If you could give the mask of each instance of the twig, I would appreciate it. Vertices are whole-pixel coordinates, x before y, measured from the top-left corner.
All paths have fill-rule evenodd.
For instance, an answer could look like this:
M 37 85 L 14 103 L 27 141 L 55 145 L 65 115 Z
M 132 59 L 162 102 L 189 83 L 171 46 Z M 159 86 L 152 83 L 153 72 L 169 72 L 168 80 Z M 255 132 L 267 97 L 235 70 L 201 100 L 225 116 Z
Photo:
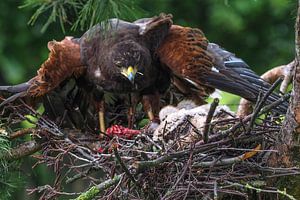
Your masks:
M 280 194 L 292 200 L 296 200 L 297 199 L 293 196 L 286 193 L 286 190 L 282 191 L 283 190 L 270 190 L 258 188 L 252 186 L 248 184 L 244 185 L 238 183 L 234 183 L 229 181 L 225 181 L 228 183 L 232 185 L 232 187 L 236 186 L 247 189 L 253 190 L 259 192 L 271 193 Z
M 274 82 L 274 83 L 264 95 L 255 108 L 255 109 L 252 116 L 249 124 L 247 128 L 247 134 L 249 134 L 254 124 L 255 120 L 257 116 L 261 110 L 268 97 L 269 97 L 278 85 L 282 82 L 282 78 L 278 78 L 278 80 Z
M 2 154 L 0 158 L 0 160 L 3 159 L 10 161 L 15 160 L 17 160 L 29 155 L 30 155 L 40 150 L 41 150 L 41 145 L 35 141 L 33 140 L 31 141 L 25 142 L 17 147 L 12 149 L 6 154 Z
M 35 131 L 35 129 L 33 128 L 26 128 L 22 129 L 12 133 L 12 134 L 9 135 L 9 140 L 12 140 L 16 138 L 20 137 L 24 135 L 29 134 Z
M 114 146 L 114 153 L 117 160 L 121 166 L 123 170 L 125 173 L 133 183 L 137 186 L 138 186 L 138 185 L 135 179 L 132 174 L 131 174 L 129 170 L 124 163 L 121 158 L 119 154 L 116 146 Z
M 155 167 L 163 163 L 171 160 L 177 158 L 182 158 L 190 153 L 190 150 L 185 150 L 181 151 L 164 155 L 156 159 L 147 161 L 138 161 L 134 162 L 132 166 L 135 168 L 136 168 L 137 172 L 140 172 L 146 169 L 151 169 L 149 168 Z M 207 156 L 204 154 L 199 154 L 199 152 L 203 150 L 204 149 L 194 149 L 194 154 L 196 154 L 198 153 L 198 156 Z
M 286 101 L 286 100 L 290 98 L 290 94 L 286 94 L 282 96 L 282 97 L 268 105 L 266 105 L 266 106 L 262 108 L 259 115 L 266 113 L 270 111 L 274 108 L 281 104 L 281 103 Z
M 244 151 L 248 151 L 263 152 L 279 152 L 276 150 L 255 150 L 251 149 L 239 148 L 217 148 L 217 150 L 229 150 Z
M 94 167 L 90 168 L 81 173 L 79 173 L 75 175 L 72 177 L 66 179 L 65 183 L 68 184 L 73 182 L 77 180 L 85 177 L 89 174 L 99 169 L 97 168 Z
M 238 156 L 230 158 L 220 159 L 215 160 L 211 161 L 198 162 L 192 165 L 194 167 L 207 167 L 216 166 L 229 165 L 243 161 L 255 155 L 256 154 L 258 149 L 256 149 L 257 147 L 256 148 L 250 151 Z M 259 146 L 258 146 L 259 148 L 261 147 Z
M 152 144 L 160 150 L 164 149 L 155 142 L 147 135 L 143 133 L 139 134 L 144 137 L 146 139 Z
M 91 200 L 101 192 L 103 192 L 105 190 L 118 183 L 123 176 L 124 174 L 125 173 L 118 175 L 115 176 L 111 179 L 109 179 L 97 185 L 93 186 L 87 191 L 83 193 L 74 200 Z
M 204 138 L 204 143 L 207 143 L 208 142 L 209 134 L 210 127 L 210 123 L 213 117 L 213 115 L 219 103 L 219 99 L 217 98 L 216 97 L 211 105 L 208 113 L 207 116 L 205 123 L 203 132 Z

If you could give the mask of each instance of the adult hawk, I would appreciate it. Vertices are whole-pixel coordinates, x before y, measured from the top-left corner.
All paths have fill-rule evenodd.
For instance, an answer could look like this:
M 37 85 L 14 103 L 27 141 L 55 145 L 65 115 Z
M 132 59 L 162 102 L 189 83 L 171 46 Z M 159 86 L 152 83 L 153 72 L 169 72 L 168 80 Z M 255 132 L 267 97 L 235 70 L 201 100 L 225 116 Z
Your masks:
M 159 93 L 163 93 L 170 86 L 170 80 L 181 92 L 194 99 L 200 104 L 204 102 L 206 97 L 213 92 L 215 88 L 223 90 L 240 96 L 253 102 L 257 99 L 260 90 L 266 91 L 270 86 L 250 69 L 244 61 L 213 43 L 209 43 L 201 30 L 194 28 L 172 25 L 172 15 L 161 14 L 157 17 L 141 19 L 132 23 L 113 18 L 104 24 L 99 24 L 90 29 L 80 38 L 73 38 L 67 37 L 60 42 L 53 41 L 48 43 L 50 54 L 48 59 L 38 71 L 37 76 L 25 83 L 14 86 L 1 86 L 0 90 L 16 93 L 3 102 L 2 105 L 19 97 L 28 96 L 35 97 L 43 95 L 54 89 L 63 81 L 71 77 L 82 78 L 89 84 L 93 85 L 93 91 L 102 90 L 117 93 L 133 93 L 143 97 L 145 109 L 148 113 L 151 120 L 158 111 L 158 101 Z M 272 94 L 268 99 L 268 103 L 274 101 L 280 97 L 276 94 Z M 287 104 L 283 104 L 278 107 L 278 111 L 284 113 L 287 108 Z M 101 101 L 101 96 L 96 101 Z M 99 118 L 104 118 L 102 113 Z

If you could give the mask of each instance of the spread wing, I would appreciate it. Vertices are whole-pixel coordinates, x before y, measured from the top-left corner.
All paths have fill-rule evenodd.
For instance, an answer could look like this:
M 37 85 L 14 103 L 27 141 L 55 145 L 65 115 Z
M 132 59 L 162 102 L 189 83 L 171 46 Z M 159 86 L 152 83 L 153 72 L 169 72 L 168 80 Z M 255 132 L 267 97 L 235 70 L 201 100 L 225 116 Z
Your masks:
M 0 86 L 0 91 L 6 91 L 15 94 L 10 97 L 1 103 L 1 105 L 11 102 L 20 97 L 26 96 L 35 97 L 41 96 L 47 93 L 55 88 L 62 82 L 66 79 L 74 75 L 76 77 L 81 76 L 86 70 L 85 66 L 81 63 L 80 52 L 80 47 L 76 39 L 67 37 L 63 40 L 58 42 L 56 41 L 52 41 L 48 43 L 48 48 L 50 51 L 48 59 L 43 63 L 38 71 L 36 76 L 27 82 L 14 86 Z
M 264 81 L 250 69 L 246 63 L 229 52 L 219 47 L 218 45 L 208 42 L 204 35 L 200 30 L 187 27 L 172 26 L 170 33 L 159 48 L 158 53 L 161 62 L 167 66 L 180 81 L 192 86 L 190 90 L 198 91 L 198 94 L 205 97 L 212 92 L 212 88 L 216 88 L 228 92 L 238 95 L 255 103 L 260 90 L 265 91 L 271 86 Z M 279 98 L 280 96 L 276 94 L 272 94 L 267 102 L 271 102 Z M 287 108 L 287 104 L 279 106 L 280 112 L 285 112 Z
M 0 106 L 13 101 L 18 98 L 26 96 L 35 97 L 42 96 L 54 89 L 63 81 L 72 76 L 78 77 L 84 75 L 87 70 L 87 65 L 92 65 L 96 63 L 90 63 L 87 61 L 93 57 L 97 57 L 97 51 L 100 45 L 99 41 L 105 40 L 105 35 L 104 26 L 109 25 L 108 31 L 112 34 L 115 32 L 119 32 L 123 30 L 134 30 L 144 37 L 151 41 L 156 33 L 158 39 L 164 37 L 158 33 L 160 32 L 166 35 L 168 30 L 172 23 L 172 15 L 162 15 L 150 19 L 146 22 L 134 24 L 117 19 L 110 19 L 107 24 L 99 24 L 89 30 L 80 38 L 73 38 L 67 37 L 63 40 L 58 42 L 54 41 L 49 42 L 48 45 L 50 52 L 48 59 L 42 64 L 35 77 L 28 81 L 28 82 L 13 86 L 0 86 L 0 91 L 5 91 L 14 94 L 1 103 Z M 158 46 L 158 44 L 162 39 L 157 40 L 157 42 L 151 42 L 154 46 Z M 164 32 L 158 31 L 164 28 Z
M 204 103 L 206 98 L 214 91 L 214 88 L 207 85 L 203 82 L 200 78 L 203 72 L 209 71 L 212 67 L 212 63 L 211 59 L 207 54 L 205 50 L 208 44 L 207 40 L 199 29 L 184 28 L 184 27 L 173 25 L 171 28 L 169 33 L 158 49 L 157 53 L 161 62 L 169 68 L 172 73 L 173 77 L 173 84 L 182 92 L 186 95 L 191 95 L 193 99 L 200 103 Z

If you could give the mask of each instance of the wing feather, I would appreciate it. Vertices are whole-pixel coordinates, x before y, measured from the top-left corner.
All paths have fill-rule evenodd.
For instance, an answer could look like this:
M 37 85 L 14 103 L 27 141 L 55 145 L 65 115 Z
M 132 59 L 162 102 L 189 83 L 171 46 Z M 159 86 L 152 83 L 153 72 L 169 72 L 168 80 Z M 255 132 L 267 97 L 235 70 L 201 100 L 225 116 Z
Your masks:
M 186 81 L 198 89 L 200 96 L 208 96 L 213 91 L 212 88 L 215 88 L 238 95 L 251 101 L 255 102 L 260 91 L 266 91 L 270 88 L 270 84 L 266 82 L 253 72 L 245 62 L 232 53 L 225 50 L 213 43 L 209 43 L 203 33 L 198 29 L 173 25 L 170 30 L 169 34 L 158 49 L 158 55 L 162 63 L 167 66 L 178 79 L 182 81 Z M 269 98 L 267 102 L 269 103 L 278 99 L 280 96 L 274 93 Z M 279 108 L 280 111 L 285 112 L 288 105 L 286 103 Z
M 12 96 L 3 102 L 2 102 L 1 106 L 7 103 L 11 102 L 20 97 L 26 96 L 35 97 L 41 96 L 47 93 L 55 88 L 62 82 L 73 75 L 77 77 L 82 75 L 86 70 L 85 66 L 81 63 L 80 52 L 80 47 L 78 42 L 72 38 L 67 37 L 63 40 L 58 42 L 56 41 L 52 41 L 48 43 L 48 48 L 50 51 L 48 59 L 43 63 L 38 71 L 36 76 L 30 80 L 28 82 L 13 86 L 0 86 L 0 91 L 4 91 L 17 94 Z

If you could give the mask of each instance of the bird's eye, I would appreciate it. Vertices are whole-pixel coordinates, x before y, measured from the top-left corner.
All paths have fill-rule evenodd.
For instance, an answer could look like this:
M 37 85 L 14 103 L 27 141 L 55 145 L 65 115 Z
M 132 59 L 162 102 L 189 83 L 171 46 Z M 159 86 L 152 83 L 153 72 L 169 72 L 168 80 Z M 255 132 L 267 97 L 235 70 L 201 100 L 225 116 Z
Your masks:
M 115 65 L 119 68 L 125 68 L 120 64 L 122 63 L 115 63 Z

